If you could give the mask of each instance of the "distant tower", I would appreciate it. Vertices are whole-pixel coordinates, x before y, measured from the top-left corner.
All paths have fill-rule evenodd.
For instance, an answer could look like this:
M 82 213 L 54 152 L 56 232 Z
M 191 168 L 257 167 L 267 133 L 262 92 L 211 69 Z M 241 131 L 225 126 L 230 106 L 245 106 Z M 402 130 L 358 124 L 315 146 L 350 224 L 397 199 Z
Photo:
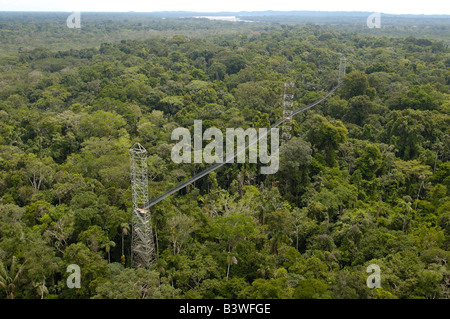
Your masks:
M 282 125 L 282 143 L 283 143 L 290 139 L 292 135 L 292 125 L 293 109 L 294 87 L 294 83 L 290 81 L 284 83 L 283 106 L 283 119 L 285 119 Z
M 128 151 L 130 152 L 132 200 L 133 204 L 132 225 L 132 242 L 131 246 L 132 252 L 131 260 L 132 266 L 138 268 L 142 267 L 147 268 L 154 262 L 154 253 L 155 253 L 151 221 L 151 215 L 148 209 L 143 209 L 148 202 L 148 184 L 147 161 L 147 151 L 141 144 L 137 143 Z
M 340 58 L 339 73 L 338 83 L 339 85 L 342 84 L 342 79 L 345 75 L 346 71 L 346 57 L 344 56 Z

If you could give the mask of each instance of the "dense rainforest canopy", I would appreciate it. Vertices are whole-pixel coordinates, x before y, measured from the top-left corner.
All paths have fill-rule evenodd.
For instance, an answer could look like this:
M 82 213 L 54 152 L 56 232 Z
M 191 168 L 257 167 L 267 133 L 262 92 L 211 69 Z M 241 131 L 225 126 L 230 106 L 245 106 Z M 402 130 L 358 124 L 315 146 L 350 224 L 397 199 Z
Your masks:
M 0 31 L 0 195 L 0 298 L 449 298 L 450 214 L 450 49 L 427 27 L 424 38 L 404 35 L 418 31 L 411 26 L 388 29 L 391 36 L 358 32 L 338 25 L 259 23 L 235 23 L 197 19 L 154 19 L 153 25 L 125 22 L 90 23 L 77 31 L 39 21 L 19 22 L 2 17 Z M 259 175 L 260 164 L 228 164 L 151 208 L 157 260 L 149 270 L 130 267 L 131 213 L 132 208 L 128 149 L 137 141 L 149 151 L 149 199 L 204 169 L 209 164 L 175 164 L 171 159 L 171 131 L 179 126 L 192 129 L 194 120 L 203 120 L 203 128 L 268 127 L 282 117 L 283 82 L 290 80 L 296 83 L 294 103 L 295 110 L 318 99 L 337 83 L 339 57 L 347 57 L 347 72 L 342 87 L 329 99 L 293 119 L 293 137 L 281 146 L 279 171 L 272 175 Z M 68 289 L 66 268 L 70 263 L 81 266 L 81 289 Z M 368 289 L 366 267 L 375 263 L 381 268 L 381 288 Z M 106 42 L 103 32 L 123 28 L 123 32 Z M 25 43 L 24 35 L 36 42 Z

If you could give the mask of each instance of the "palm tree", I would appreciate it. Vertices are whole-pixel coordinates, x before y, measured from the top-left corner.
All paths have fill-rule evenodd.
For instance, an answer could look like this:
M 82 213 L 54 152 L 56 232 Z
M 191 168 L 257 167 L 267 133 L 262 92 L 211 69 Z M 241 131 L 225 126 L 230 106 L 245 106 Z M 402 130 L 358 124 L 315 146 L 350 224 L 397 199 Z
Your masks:
M 110 241 L 105 243 L 102 245 L 102 248 L 105 248 L 105 250 L 108 255 L 108 261 L 110 264 L 110 252 L 111 248 L 115 247 L 116 245 L 114 241 Z
M 17 260 L 15 256 L 13 256 L 9 271 L 7 269 L 4 264 L 0 261 L 0 287 L 4 289 L 7 295 L 10 299 L 14 299 L 14 291 L 19 281 L 19 279 L 22 273 L 24 264 L 20 265 L 17 264 Z
M 39 283 L 36 288 L 38 293 L 41 297 L 41 299 L 44 299 L 44 294 L 48 294 L 48 290 L 45 284 L 45 276 L 42 283 L 42 285 Z
M 411 198 L 403 197 L 405 198 L 401 199 L 398 205 L 403 211 L 403 213 L 400 217 L 403 223 L 402 224 L 402 231 L 407 233 L 407 232 L 411 225 L 412 219 L 411 214 L 413 211 L 412 207 Z
M 124 254 L 124 236 L 127 236 L 129 234 L 130 228 L 130 224 L 126 222 L 122 223 L 121 222 L 120 226 L 122 230 L 122 259 L 125 255 Z
M 234 256 L 228 255 L 227 258 L 227 269 L 226 280 L 228 281 L 229 276 L 229 272 L 230 268 L 232 265 L 233 264 L 237 264 L 238 262 L 236 257 Z

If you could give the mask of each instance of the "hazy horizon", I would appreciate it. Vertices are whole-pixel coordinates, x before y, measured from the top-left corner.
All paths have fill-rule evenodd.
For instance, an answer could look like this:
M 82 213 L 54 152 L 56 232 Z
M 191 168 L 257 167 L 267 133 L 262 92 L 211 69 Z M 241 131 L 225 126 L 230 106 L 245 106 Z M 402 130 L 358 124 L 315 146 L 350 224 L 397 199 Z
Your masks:
M 236 11 L 203 11 L 181 10 L 171 10 L 149 11 L 103 11 L 69 10 L 0 10 L 0 12 L 11 12 L 44 13 L 69 13 L 74 12 L 97 13 L 163 13 L 197 13 L 228 14 L 251 13 L 263 13 L 267 12 L 282 13 L 288 13 L 295 12 L 299 13 L 308 12 L 314 13 L 318 12 L 323 13 L 367 13 L 380 12 L 381 14 L 392 15 L 413 15 L 436 16 L 450 16 L 450 13 L 427 13 L 429 14 L 421 13 L 391 13 L 380 11 L 362 11 L 358 10 L 352 11 L 342 10 L 344 11 L 326 10 L 260 10 L 250 11 L 246 10 Z
M 437 0 L 430 0 L 425 3 L 407 1 L 395 2 L 388 0 L 380 0 L 376 2 L 364 2 L 353 0 L 335 2 L 331 0 L 318 0 L 310 3 L 280 2 L 276 3 L 267 0 L 257 1 L 253 0 L 244 2 L 239 0 L 231 0 L 224 2 L 215 2 L 200 0 L 195 0 L 187 2 L 180 0 L 169 0 L 157 3 L 148 3 L 136 0 L 122 1 L 108 1 L 104 0 L 94 1 L 80 0 L 76 2 L 49 0 L 0 0 L 0 11 L 31 12 L 71 12 L 75 11 L 86 12 L 137 12 L 147 13 L 170 12 L 207 12 L 211 13 L 230 12 L 250 12 L 273 11 L 282 11 L 286 12 L 293 11 L 338 12 L 379 12 L 387 14 L 446 15 L 450 15 L 450 4 Z

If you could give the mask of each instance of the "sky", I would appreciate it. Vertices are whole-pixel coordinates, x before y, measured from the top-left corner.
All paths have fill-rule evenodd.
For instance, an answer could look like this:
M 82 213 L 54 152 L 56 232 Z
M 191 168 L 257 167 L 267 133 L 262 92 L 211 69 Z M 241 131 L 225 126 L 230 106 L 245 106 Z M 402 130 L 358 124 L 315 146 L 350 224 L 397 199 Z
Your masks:
M 77 11 L 85 12 L 92 11 L 125 12 L 131 11 L 142 12 L 167 11 L 189 11 L 212 12 L 229 11 L 233 12 L 244 11 L 263 11 L 267 10 L 282 11 L 298 10 L 303 11 L 353 11 L 376 12 L 395 14 L 450 14 L 450 0 L 433 0 L 419 1 L 413 0 L 405 1 L 383 0 L 312 0 L 307 1 L 303 0 L 290 1 L 276 0 L 251 0 L 247 1 L 239 0 L 165 0 L 161 1 L 147 0 L 27 0 L 0 0 L 0 11 L 64 11 L 68 12 Z

